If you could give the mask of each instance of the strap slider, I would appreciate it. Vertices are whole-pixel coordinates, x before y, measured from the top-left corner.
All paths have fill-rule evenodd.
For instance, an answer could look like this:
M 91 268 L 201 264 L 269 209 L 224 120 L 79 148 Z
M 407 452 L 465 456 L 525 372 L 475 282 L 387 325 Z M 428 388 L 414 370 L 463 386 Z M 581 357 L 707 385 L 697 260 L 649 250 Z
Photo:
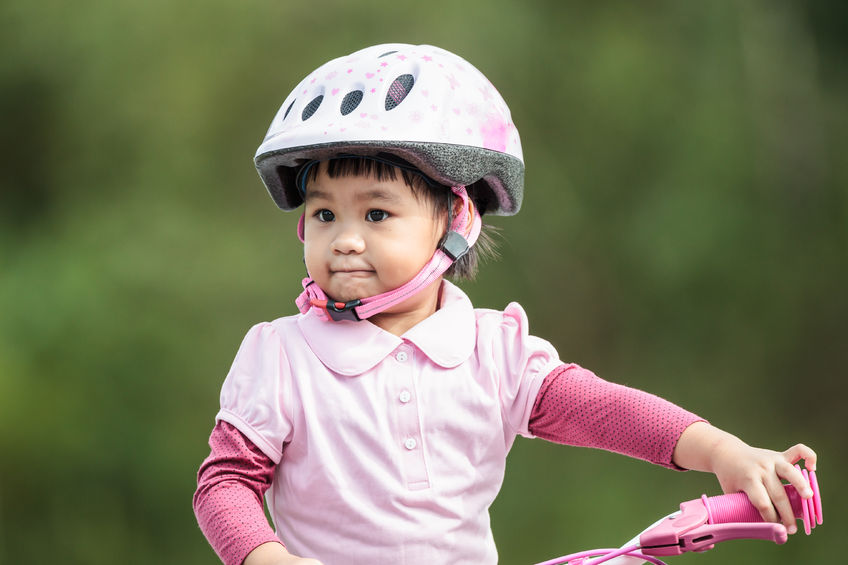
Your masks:
M 451 230 L 447 233 L 445 238 L 440 247 L 443 252 L 451 258 L 454 262 L 458 260 L 469 251 L 470 247 L 466 239 L 459 233 Z

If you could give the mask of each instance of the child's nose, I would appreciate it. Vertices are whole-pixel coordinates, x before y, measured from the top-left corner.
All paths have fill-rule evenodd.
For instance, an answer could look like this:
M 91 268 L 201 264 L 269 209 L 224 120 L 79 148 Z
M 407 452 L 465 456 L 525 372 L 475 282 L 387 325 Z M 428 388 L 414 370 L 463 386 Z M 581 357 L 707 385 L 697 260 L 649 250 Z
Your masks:
M 348 227 L 340 230 L 334 239 L 332 247 L 334 252 L 343 254 L 356 253 L 361 253 L 365 248 L 365 243 L 363 237 L 357 230 Z

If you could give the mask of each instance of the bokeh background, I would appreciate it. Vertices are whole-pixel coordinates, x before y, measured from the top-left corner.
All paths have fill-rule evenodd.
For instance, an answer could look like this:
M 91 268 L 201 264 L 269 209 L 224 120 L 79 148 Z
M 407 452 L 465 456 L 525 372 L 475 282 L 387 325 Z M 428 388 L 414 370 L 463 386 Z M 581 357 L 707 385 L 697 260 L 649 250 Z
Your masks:
M 190 501 L 217 405 L 219 388 L 244 333 L 255 322 L 292 314 L 302 272 L 294 216 L 276 210 L 253 170 L 252 155 L 285 94 L 308 72 L 330 58 L 381 42 L 433 43 L 467 57 L 496 84 L 510 105 L 523 139 L 527 166 L 525 207 L 517 217 L 492 219 L 501 229 L 501 259 L 484 266 L 477 281 L 464 286 L 478 306 L 499 308 L 516 299 L 527 308 L 533 332 L 552 340 L 565 359 L 587 366 L 602 376 L 666 396 L 757 445 L 781 449 L 802 440 L 818 450 L 827 521 L 812 537 L 796 536 L 781 548 L 766 542 L 730 542 L 703 556 L 681 556 L 672 563 L 840 562 L 845 507 L 846 287 L 848 152 L 847 4 L 817 0 L 589 2 L 480 0 L 412 2 L 314 0 L 307 3 L 261 0 L 185 2 L 14 0 L 0 4 L 0 381 L 0 563 L 135 564 L 216 562 L 194 521 Z M 686 499 L 720 491 L 713 477 L 698 473 L 677 473 L 603 452 L 519 440 L 510 456 L 507 480 L 491 514 L 503 564 L 528 564 L 579 549 L 617 545 Z

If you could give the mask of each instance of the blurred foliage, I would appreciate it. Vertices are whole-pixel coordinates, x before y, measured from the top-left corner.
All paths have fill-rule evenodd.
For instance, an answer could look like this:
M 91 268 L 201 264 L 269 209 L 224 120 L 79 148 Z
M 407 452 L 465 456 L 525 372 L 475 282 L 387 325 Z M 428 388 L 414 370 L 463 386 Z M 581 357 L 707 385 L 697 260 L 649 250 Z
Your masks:
M 563 356 L 608 377 L 670 398 L 754 443 L 780 449 L 802 440 L 819 450 L 828 521 L 814 536 L 779 547 L 762 542 L 735 542 L 681 562 L 832 562 L 838 554 L 839 509 L 847 504 L 837 471 L 846 462 L 842 400 L 845 396 L 848 173 L 847 5 L 834 1 L 605 2 L 477 0 L 417 3 L 321 0 L 307 4 L 260 0 L 188 2 L 10 1 L 0 6 L 0 105 L 3 111 L 0 203 L 0 563 L 210 563 L 216 560 L 196 527 L 190 505 L 197 467 L 206 453 L 220 385 L 243 334 L 255 322 L 293 313 L 302 270 L 294 216 L 276 211 L 254 172 L 251 157 L 280 102 L 299 79 L 323 61 L 371 44 L 394 41 L 437 44 L 468 58 L 496 84 L 509 103 L 522 135 L 527 165 L 526 205 L 517 217 L 492 219 L 502 230 L 501 260 L 484 266 L 478 281 L 464 285 L 479 306 L 500 307 L 515 299 L 527 307 L 535 333 L 554 341 Z M 504 491 L 492 510 L 502 563 L 529 563 L 573 550 L 620 543 L 686 498 L 719 491 L 713 478 L 698 473 L 678 474 L 610 454 L 519 440 L 512 454 Z

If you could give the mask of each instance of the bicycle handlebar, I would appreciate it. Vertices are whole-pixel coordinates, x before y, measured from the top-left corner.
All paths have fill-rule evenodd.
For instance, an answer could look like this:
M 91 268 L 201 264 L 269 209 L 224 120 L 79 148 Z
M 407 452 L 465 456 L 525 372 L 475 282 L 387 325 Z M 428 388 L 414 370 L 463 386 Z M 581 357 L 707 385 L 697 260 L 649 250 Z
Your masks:
M 733 539 L 767 539 L 779 544 L 786 543 L 788 536 L 786 528 L 781 524 L 764 521 L 744 492 L 708 497 L 703 494 L 700 498 L 680 503 L 680 510 L 660 520 L 618 550 L 602 549 L 581 552 L 542 562 L 536 565 L 580 564 L 621 563 L 648 562 L 661 565 L 666 565 L 657 556 L 677 555 L 691 551 L 702 552 L 712 548 L 717 543 Z M 809 535 L 811 530 L 822 523 L 822 508 L 820 491 L 815 472 L 809 472 L 796 464 L 814 493 L 810 499 L 803 499 L 793 486 L 784 484 L 795 518 L 803 521 L 805 533 Z
M 679 514 L 672 515 L 642 534 L 639 539 L 641 552 L 647 555 L 676 555 L 690 551 L 705 551 L 712 548 L 716 543 L 732 539 L 767 539 L 779 544 L 787 542 L 787 530 L 782 524 L 765 522 L 743 492 L 696 499 L 681 503 Z M 807 534 L 822 521 L 821 499 L 815 472 L 803 472 L 814 493 L 811 499 L 803 499 L 792 485 L 784 485 L 788 497 L 796 518 L 802 520 Z
M 750 502 L 744 493 L 735 493 L 702 498 L 709 515 L 709 523 L 714 524 L 741 522 L 762 522 L 759 512 Z M 802 472 L 813 490 L 813 497 L 809 499 L 802 499 L 796 489 L 790 485 L 783 485 L 796 518 L 803 521 L 805 533 L 809 535 L 812 529 L 822 522 L 822 510 L 820 493 L 815 473 L 803 469 Z

